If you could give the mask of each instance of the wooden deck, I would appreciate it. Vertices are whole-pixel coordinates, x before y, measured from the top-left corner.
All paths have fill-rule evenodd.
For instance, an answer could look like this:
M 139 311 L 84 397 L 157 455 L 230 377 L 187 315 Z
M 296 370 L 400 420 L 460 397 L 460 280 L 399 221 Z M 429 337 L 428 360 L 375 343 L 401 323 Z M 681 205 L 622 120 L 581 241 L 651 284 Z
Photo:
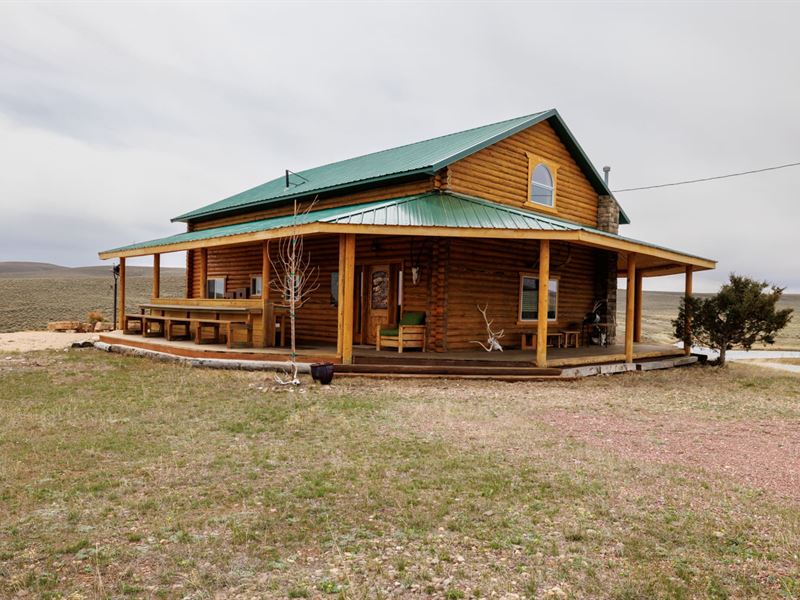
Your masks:
M 354 346 L 354 365 L 339 365 L 336 372 L 365 373 L 391 373 L 468 374 L 485 375 L 491 373 L 510 376 L 516 373 L 528 376 L 557 376 L 562 368 L 624 362 L 624 348 L 621 344 L 606 347 L 592 346 L 577 348 L 548 348 L 548 369 L 535 368 L 535 352 L 515 349 L 489 353 L 482 351 L 436 353 L 411 351 L 400 353 L 393 349 L 377 351 L 371 346 Z M 102 342 L 165 353 L 188 358 L 199 358 L 266 361 L 289 361 L 289 348 L 241 348 L 229 349 L 223 344 L 205 344 L 200 346 L 190 341 L 168 341 L 162 338 L 145 338 L 139 335 L 126 335 L 119 331 L 100 334 Z M 317 362 L 328 361 L 337 364 L 341 362 L 335 346 L 320 344 L 299 344 L 297 352 L 299 362 Z M 637 343 L 634 347 L 634 360 L 638 361 L 683 355 L 682 349 L 670 345 Z

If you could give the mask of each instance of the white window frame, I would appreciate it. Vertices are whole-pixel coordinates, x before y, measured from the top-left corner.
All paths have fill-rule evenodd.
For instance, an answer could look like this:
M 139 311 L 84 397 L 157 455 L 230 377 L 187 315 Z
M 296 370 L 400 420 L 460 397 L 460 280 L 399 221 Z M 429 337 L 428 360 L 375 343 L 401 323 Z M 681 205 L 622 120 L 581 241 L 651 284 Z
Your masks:
M 261 274 L 251 274 L 250 277 L 250 287 L 249 292 L 251 297 L 262 297 L 263 293 L 263 278 Z M 258 282 L 258 287 L 261 289 L 256 293 L 255 283 Z
M 518 323 L 538 323 L 538 282 L 539 278 L 538 274 L 530 273 L 520 273 L 519 280 L 518 305 Z M 533 319 L 527 318 L 523 318 L 523 288 L 525 279 L 532 279 L 537 280 L 537 288 L 536 292 L 537 296 L 536 305 L 537 317 Z M 560 284 L 560 277 L 553 276 L 549 278 L 550 285 L 555 284 L 555 302 L 552 303 L 548 302 L 548 315 L 552 309 L 554 316 L 547 319 L 548 323 L 554 323 L 558 321 L 558 303 Z
M 214 277 L 206 277 L 206 293 L 205 298 L 216 299 L 224 298 L 226 290 L 226 276 L 216 276 Z M 216 293 L 212 296 L 208 285 L 212 282 L 217 282 L 222 281 L 222 291 L 221 295 L 216 295 Z

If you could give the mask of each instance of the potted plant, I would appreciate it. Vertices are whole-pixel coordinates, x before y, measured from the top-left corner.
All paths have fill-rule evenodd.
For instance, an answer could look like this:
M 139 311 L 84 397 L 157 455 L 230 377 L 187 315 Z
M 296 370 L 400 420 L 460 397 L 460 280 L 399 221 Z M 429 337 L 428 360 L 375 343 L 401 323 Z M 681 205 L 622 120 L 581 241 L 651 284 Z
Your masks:
M 320 363 L 313 363 L 310 365 L 311 375 L 313 380 L 318 382 L 322 385 L 327 385 L 331 383 L 334 375 L 334 364 L 330 362 L 324 362 Z

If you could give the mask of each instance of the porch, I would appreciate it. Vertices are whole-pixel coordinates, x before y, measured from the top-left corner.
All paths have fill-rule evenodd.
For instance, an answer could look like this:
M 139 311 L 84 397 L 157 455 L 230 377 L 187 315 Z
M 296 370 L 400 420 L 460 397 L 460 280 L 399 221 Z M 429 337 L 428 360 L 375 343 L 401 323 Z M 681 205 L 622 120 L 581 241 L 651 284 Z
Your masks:
M 625 346 L 621 344 L 564 348 L 549 348 L 547 368 L 536 367 L 536 351 L 511 349 L 500 352 L 469 351 L 431 352 L 410 352 L 400 353 L 390 349 L 378 351 L 371 345 L 354 345 L 352 364 L 343 364 L 335 346 L 323 344 L 297 344 L 297 361 L 307 363 L 328 361 L 337 364 L 336 373 L 384 373 L 388 372 L 423 373 L 435 371 L 441 375 L 463 373 L 465 368 L 474 373 L 491 372 L 508 374 L 557 375 L 565 368 L 625 362 Z M 226 344 L 208 344 L 198 345 L 190 341 L 180 340 L 169 341 L 163 338 L 147 338 L 140 335 L 124 334 L 120 330 L 101 334 L 100 340 L 110 345 L 124 346 L 193 359 L 218 359 L 236 361 L 284 362 L 289 360 L 289 349 L 284 347 L 228 348 Z M 666 344 L 634 343 L 633 362 L 682 356 L 683 349 Z
M 285 216 L 204 229 L 101 253 L 102 258 L 120 258 L 120 313 L 125 314 L 125 258 L 153 255 L 154 277 L 150 314 L 180 324 L 179 332 L 196 342 L 158 339 L 167 328 L 154 327 L 153 337 L 124 336 L 131 346 L 152 347 L 181 356 L 240 357 L 252 360 L 286 360 L 290 352 L 274 334 L 287 331 L 286 288 L 272 285 L 287 280 L 275 263 L 276 246 L 295 235 L 302 239 L 320 283 L 296 314 L 299 362 L 326 360 L 344 365 L 418 366 L 445 367 L 450 360 L 459 366 L 540 369 L 605 362 L 633 363 L 644 358 L 681 354 L 681 350 L 641 343 L 642 282 L 645 277 L 684 273 L 687 295 L 691 294 L 693 272 L 714 267 L 711 261 L 484 201 L 450 195 L 430 194 L 358 206 L 337 207 L 306 213 L 294 220 Z M 607 332 L 613 341 L 617 330 L 615 311 L 617 277 L 627 280 L 627 307 L 623 332 L 610 347 L 591 345 L 586 337 L 566 349 L 548 339 L 580 330 L 587 314 L 595 311 L 598 332 Z M 376 352 L 373 347 L 384 328 L 392 329 L 406 313 L 424 314 L 423 353 Z M 186 299 L 159 298 L 160 253 L 188 250 Z M 221 346 L 220 327 L 226 326 L 232 341 L 231 320 L 237 318 L 248 335 L 248 349 Z M 503 353 L 487 353 L 476 349 L 492 322 L 495 331 L 504 332 Z M 210 341 L 198 328 L 209 320 L 217 326 Z M 602 315 L 597 314 L 597 304 L 606 304 Z

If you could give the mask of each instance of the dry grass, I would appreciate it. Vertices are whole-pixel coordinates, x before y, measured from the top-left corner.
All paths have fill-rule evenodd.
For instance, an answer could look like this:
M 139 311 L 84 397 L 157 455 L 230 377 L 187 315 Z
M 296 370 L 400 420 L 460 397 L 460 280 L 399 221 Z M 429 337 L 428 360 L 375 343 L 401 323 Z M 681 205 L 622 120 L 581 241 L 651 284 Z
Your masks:
M 734 428 L 742 434 L 736 465 L 748 465 L 754 442 L 764 443 L 780 430 L 788 461 L 800 447 L 794 424 L 800 416 L 800 377 L 736 365 L 724 370 L 696 368 L 551 384 L 343 381 L 328 389 L 308 386 L 299 391 L 263 389 L 265 376 L 250 373 L 205 371 L 85 350 L 65 353 L 15 354 L 0 364 L 0 597 L 410 597 L 653 598 L 797 598 L 800 594 L 800 509 L 787 490 L 729 472 L 712 459 L 731 447 L 673 443 L 682 433 L 672 427 L 667 444 L 660 444 L 662 424 L 692 424 L 694 437 Z M 607 441 L 632 437 L 643 440 L 634 453 Z M 799 465 L 779 462 L 773 468 L 797 472 Z
M 45 329 L 49 321 L 66 320 L 86 320 L 89 311 L 100 311 L 108 320 L 112 318 L 113 296 L 113 279 L 109 277 L 87 277 L 72 276 L 58 278 L 0 277 L 0 333 L 20 331 Z M 129 277 L 127 284 L 127 303 L 129 307 L 150 300 L 152 281 L 150 277 Z M 181 274 L 162 274 L 162 296 L 182 297 L 185 289 L 185 276 Z

